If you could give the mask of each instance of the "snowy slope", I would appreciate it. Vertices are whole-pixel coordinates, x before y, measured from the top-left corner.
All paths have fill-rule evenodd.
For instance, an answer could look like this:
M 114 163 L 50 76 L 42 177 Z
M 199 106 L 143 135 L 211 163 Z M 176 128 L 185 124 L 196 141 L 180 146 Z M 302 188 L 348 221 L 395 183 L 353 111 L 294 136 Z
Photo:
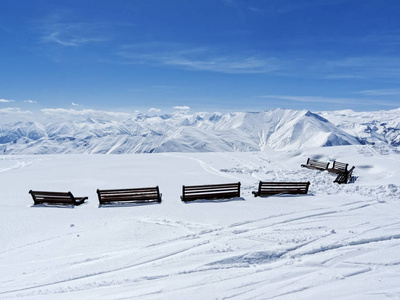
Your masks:
M 263 149 L 294 149 L 306 147 L 314 147 L 356 144 L 360 144 L 357 139 L 318 115 L 307 111 L 300 111 L 277 109 L 272 111 L 252 113 L 243 113 L 217 114 L 199 113 L 191 115 L 183 114 L 176 114 L 160 116 L 137 116 L 122 121 L 116 120 L 94 120 L 93 118 L 44 124 L 36 122 L 21 122 L 0 125 L 0 152 L 4 154 L 104 153 L 142 153 L 165 152 L 204 152 L 227 151 L 255 151 Z
M 383 154 L 373 146 L 364 145 L 240 153 L 176 153 L 121 155 L 24 155 L 0 156 L 0 217 L 2 228 L 0 232 L 0 299 L 285 299 L 400 299 L 400 155 L 392 151 Z M 163 196 L 162 204 L 98 207 L 96 189 L 152 186 L 158 185 Z M 186 204 L 179 200 L 182 184 L 238 182 L 242 182 L 242 198 L 223 201 L 202 201 Z M 250 192 L 256 189 L 258 180 L 297 181 L 311 181 L 309 195 L 254 198 Z M 333 184 L 333 175 L 299 167 L 309 157 L 325 161 L 337 160 L 355 165 L 356 182 L 346 185 Z M 30 189 L 64 191 L 71 190 L 76 196 L 90 196 L 87 203 L 76 208 L 66 207 L 32 206 L 33 202 L 28 193 Z
M 400 108 L 394 110 L 370 112 L 357 112 L 350 110 L 321 112 L 317 113 L 327 119 L 342 130 L 356 137 L 361 141 L 371 144 L 388 144 L 396 147 L 400 146 Z

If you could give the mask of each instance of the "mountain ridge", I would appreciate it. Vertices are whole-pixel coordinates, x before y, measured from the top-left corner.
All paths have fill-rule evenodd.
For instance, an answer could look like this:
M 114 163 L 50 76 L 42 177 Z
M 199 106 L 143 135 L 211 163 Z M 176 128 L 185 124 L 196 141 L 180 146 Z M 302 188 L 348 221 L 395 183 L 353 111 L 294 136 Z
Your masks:
M 261 112 L 242 112 L 221 114 L 217 113 L 172 114 L 159 116 L 138 115 L 122 120 L 86 118 L 86 119 L 44 123 L 34 121 L 9 123 L 0 125 L 0 153 L 5 154 L 57 154 L 61 153 L 112 154 L 135 153 L 171 152 L 196 152 L 257 151 L 265 149 L 291 150 L 300 148 L 358 144 L 365 142 L 359 133 L 361 124 L 357 127 L 358 131 L 351 131 L 350 117 L 343 123 L 338 116 L 340 114 L 316 113 L 306 110 L 278 109 Z M 375 140 L 385 142 L 385 138 L 380 134 Z M 329 118 L 333 119 L 332 123 Z

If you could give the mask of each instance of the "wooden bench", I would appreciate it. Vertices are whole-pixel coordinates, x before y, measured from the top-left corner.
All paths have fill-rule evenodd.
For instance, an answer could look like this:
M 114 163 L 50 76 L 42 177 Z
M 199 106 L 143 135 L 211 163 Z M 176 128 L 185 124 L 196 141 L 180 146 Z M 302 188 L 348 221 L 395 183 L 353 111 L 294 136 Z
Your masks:
M 259 184 L 258 191 L 254 191 L 252 192 L 255 197 L 259 196 L 263 197 L 264 196 L 268 196 L 280 194 L 307 194 L 310 182 L 264 182 L 260 181 Z
M 161 203 L 161 195 L 159 191 L 159 187 L 157 186 L 155 187 L 138 188 L 118 189 L 111 189 L 103 190 L 97 189 L 97 192 L 100 205 L 115 202 L 126 202 L 137 203 L 156 202 Z
M 343 184 L 347 184 L 352 176 L 352 173 L 355 167 L 353 166 L 350 170 L 346 172 L 338 173 L 338 175 L 336 179 L 335 178 L 334 183 Z
M 332 168 L 330 168 L 326 169 L 330 172 L 335 173 L 344 173 L 349 171 L 347 169 L 348 165 L 347 163 L 343 163 L 335 161 L 334 160 Z
M 79 205 L 83 203 L 89 197 L 74 197 L 72 193 L 70 192 L 60 192 L 38 191 L 34 191 L 30 190 L 29 192 L 32 196 L 35 205 L 44 203 L 51 204 L 60 204 L 75 205 Z
M 328 161 L 328 163 L 312 160 L 309 157 L 306 164 L 302 164 L 301 167 L 303 167 L 320 170 L 327 170 L 330 163 Z
M 240 187 L 241 185 L 239 181 L 238 183 L 222 184 L 205 185 L 187 186 L 183 185 L 182 192 L 181 200 L 187 202 L 185 201 L 190 201 L 202 199 L 206 200 L 217 199 L 228 199 L 233 198 L 240 197 Z

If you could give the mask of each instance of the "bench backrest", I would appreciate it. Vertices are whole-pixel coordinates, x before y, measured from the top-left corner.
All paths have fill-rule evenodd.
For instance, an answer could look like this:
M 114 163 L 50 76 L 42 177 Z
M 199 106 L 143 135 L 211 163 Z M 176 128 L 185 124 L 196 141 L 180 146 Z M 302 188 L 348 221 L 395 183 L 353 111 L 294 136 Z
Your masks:
M 332 169 L 340 171 L 347 172 L 348 163 L 347 165 L 347 163 L 343 163 L 335 161 L 333 163 Z
M 264 182 L 260 181 L 257 195 L 264 196 L 280 194 L 307 194 L 310 183 L 311 182 Z
M 71 192 L 58 192 L 38 191 L 34 191 L 30 190 L 29 192 L 32 196 L 33 200 L 35 204 L 44 203 L 57 203 L 74 204 L 75 206 L 76 202 L 75 199 Z
M 182 195 L 181 197 L 182 201 L 190 201 L 198 199 L 227 199 L 231 198 L 240 197 L 240 182 L 236 183 L 207 185 L 185 186 L 185 184 L 182 189 Z
M 100 204 L 112 202 L 143 202 L 154 201 L 161 202 L 161 195 L 159 191 L 159 187 L 157 185 L 156 187 L 136 188 L 123 189 L 119 189 L 97 190 L 98 198 Z
M 308 157 L 307 164 L 307 165 L 311 165 L 310 166 L 319 168 L 323 169 L 327 169 L 329 165 L 329 161 L 328 163 L 312 160 L 309 158 Z

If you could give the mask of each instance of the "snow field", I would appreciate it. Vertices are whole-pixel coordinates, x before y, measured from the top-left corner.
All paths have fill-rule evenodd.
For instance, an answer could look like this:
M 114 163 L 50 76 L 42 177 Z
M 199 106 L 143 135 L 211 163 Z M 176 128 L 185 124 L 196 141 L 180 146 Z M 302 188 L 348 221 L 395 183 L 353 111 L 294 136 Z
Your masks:
M 308 299 L 312 298 L 345 299 L 361 299 L 400 298 L 400 222 L 398 217 L 400 209 L 400 155 L 392 153 L 383 154 L 367 145 L 294 150 L 239 153 L 184 153 L 121 155 L 0 156 L 0 216 L 2 226 L 0 244 L 0 299 L 184 299 Z M 154 186 L 159 185 L 163 200 L 162 204 L 99 206 L 95 189 Z M 242 198 L 223 201 L 198 201 L 186 204 L 180 201 L 181 185 L 233 182 L 242 182 Z M 309 195 L 255 198 L 251 195 L 259 180 L 292 181 L 311 181 Z M 323 161 L 339 160 L 356 166 L 354 183 L 346 185 L 333 184 L 334 175 L 299 167 L 309 157 Z M 77 196 L 89 196 L 88 202 L 78 207 L 40 206 L 32 207 L 33 201 L 28 193 L 29 189 L 63 191 L 70 191 Z

